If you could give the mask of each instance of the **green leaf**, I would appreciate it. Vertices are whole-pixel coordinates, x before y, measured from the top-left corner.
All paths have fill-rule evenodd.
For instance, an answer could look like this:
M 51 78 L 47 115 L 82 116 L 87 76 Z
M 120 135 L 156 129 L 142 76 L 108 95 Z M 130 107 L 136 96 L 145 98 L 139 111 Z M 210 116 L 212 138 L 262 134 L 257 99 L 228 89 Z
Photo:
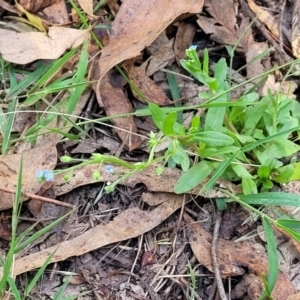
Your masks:
M 177 120 L 177 112 L 173 112 L 169 114 L 168 114 L 166 118 L 164 119 L 162 128 L 162 132 L 166 135 L 170 135 L 174 134 L 174 125 Z
M 293 168 L 293 172 L 290 178 L 291 182 L 293 180 L 300 180 L 300 162 L 298 162 L 293 164 L 292 163 Z
M 241 149 L 241 151 L 246 152 L 251 150 L 265 143 L 278 139 L 287 134 L 289 134 L 296 131 L 300 129 L 300 126 L 296 126 L 298 127 L 294 127 L 282 132 L 269 136 L 263 139 L 257 141 L 245 146 Z
M 241 148 L 234 146 L 227 146 L 229 147 L 217 148 L 209 148 L 199 149 L 199 153 L 200 157 L 204 158 L 208 157 L 212 156 L 211 157 L 216 155 L 221 156 L 224 154 L 228 154 L 229 153 L 231 154 L 236 152 Z
M 149 109 L 151 113 L 152 118 L 155 124 L 158 128 L 158 129 L 162 130 L 164 121 L 166 119 L 167 115 L 168 114 L 164 113 L 162 109 L 157 105 L 153 103 L 150 103 L 149 105 Z
M 264 155 L 270 158 L 281 158 L 292 155 L 300 150 L 300 146 L 286 139 L 276 139 L 264 152 L 263 150 L 263 155 Z
M 31 73 L 17 84 L 14 88 L 9 91 L 6 97 L 6 101 L 10 100 L 14 97 L 19 95 L 20 93 L 24 93 L 25 90 L 32 84 L 40 78 L 52 67 L 53 63 L 52 61 L 51 63 L 38 67 L 35 71 Z
M 215 170 L 213 174 L 209 180 L 203 187 L 201 190 L 201 191 L 208 190 L 212 189 L 212 188 L 216 182 L 223 174 L 231 163 L 236 157 L 238 153 L 237 151 L 234 155 L 232 155 L 229 159 L 225 160 L 221 163 L 218 166 Z
M 288 181 L 292 180 L 291 178 L 293 174 L 294 170 L 294 166 L 290 164 L 285 166 L 284 166 L 280 168 L 275 171 L 276 175 L 274 176 L 272 176 L 272 180 L 281 184 L 287 183 Z
M 297 241 L 300 243 L 300 235 L 299 233 L 294 231 L 294 230 L 288 228 L 279 223 L 277 223 L 277 226 L 281 228 L 291 236 Z
M 221 58 L 217 63 L 215 66 L 214 77 L 215 78 L 216 78 L 218 85 L 217 90 L 221 90 L 225 88 L 224 85 L 224 81 L 226 80 L 227 72 L 227 66 L 225 58 Z
M 249 173 L 249 172 L 244 165 L 238 164 L 232 164 L 232 166 L 231 166 L 234 172 L 242 179 L 252 179 L 253 177 L 253 175 Z
M 174 187 L 174 192 L 177 194 L 181 194 L 189 191 L 196 187 L 202 182 L 206 179 L 213 170 L 213 169 L 212 165 L 205 161 L 202 161 L 192 167 L 186 172 L 182 174 L 182 175 L 177 182 Z
M 2 148 L 2 155 L 5 155 L 9 147 L 10 143 L 11 134 L 16 111 L 18 103 L 18 99 L 19 98 L 15 97 L 10 102 L 8 109 L 9 115 L 8 113 L 7 118 L 3 113 L 2 109 L 0 107 L 0 133 L 1 131 L 3 137 Z
M 265 218 L 262 219 L 265 232 L 265 236 L 267 241 L 268 261 L 268 267 L 269 265 L 268 274 L 268 288 L 271 294 L 275 286 L 279 272 L 279 266 L 277 250 L 276 242 L 273 230 L 271 225 L 269 221 Z
M 242 181 L 242 186 L 243 194 L 246 195 L 257 194 L 258 192 L 256 184 L 254 180 L 249 178 L 243 178 Z
M 300 222 L 299 220 L 289 219 L 279 219 L 276 224 L 280 224 L 282 226 L 286 227 L 295 231 L 299 233 L 300 235 Z
M 268 166 L 260 166 L 257 171 L 257 174 L 259 178 L 266 179 L 270 177 L 270 170 Z
M 200 117 L 197 115 L 195 115 L 192 120 L 191 122 L 191 126 L 190 129 L 192 133 L 194 130 L 198 130 L 200 126 Z
M 202 132 L 190 135 L 191 137 L 188 142 L 202 142 L 209 146 L 216 147 L 221 147 L 228 146 L 234 143 L 234 140 L 229 136 L 220 132 L 214 131 L 204 131 L 206 132 Z
M 212 130 L 219 131 L 222 129 L 223 124 L 226 110 L 226 107 L 213 107 L 208 109 L 208 111 L 206 115 L 204 129 L 206 131 Z M 228 102 L 228 94 L 222 94 L 222 91 L 220 91 L 221 96 L 217 97 L 217 99 L 212 102 Z
M 280 206 L 284 205 L 289 206 L 293 206 L 297 207 L 300 206 L 300 196 L 295 194 L 291 194 L 282 192 L 263 192 L 265 193 L 261 193 L 252 195 L 240 195 L 240 199 L 245 202 L 249 204 L 262 205 L 276 205 Z

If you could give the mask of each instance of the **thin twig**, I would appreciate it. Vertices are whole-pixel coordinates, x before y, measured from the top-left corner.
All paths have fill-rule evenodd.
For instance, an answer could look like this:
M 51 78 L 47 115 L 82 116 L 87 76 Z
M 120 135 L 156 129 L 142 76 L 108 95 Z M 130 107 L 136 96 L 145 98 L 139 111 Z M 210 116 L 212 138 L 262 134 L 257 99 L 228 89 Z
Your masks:
M 221 299 L 224 300 L 228 300 L 225 291 L 223 284 L 220 270 L 216 252 L 217 248 L 217 244 L 219 235 L 219 230 L 221 222 L 221 212 L 217 211 L 214 229 L 213 233 L 213 237 L 211 247 L 211 252 L 215 277 L 215 278 L 217 285 L 219 294 Z
M 22 196 L 23 196 L 34 199 L 35 200 L 46 202 L 61 206 L 73 209 L 77 206 L 72 205 L 68 203 L 62 202 L 54 199 L 41 196 L 25 192 L 22 192 Z M 0 186 L 0 190 L 1 190 L 8 193 L 15 194 L 16 192 L 15 190 L 3 187 Z

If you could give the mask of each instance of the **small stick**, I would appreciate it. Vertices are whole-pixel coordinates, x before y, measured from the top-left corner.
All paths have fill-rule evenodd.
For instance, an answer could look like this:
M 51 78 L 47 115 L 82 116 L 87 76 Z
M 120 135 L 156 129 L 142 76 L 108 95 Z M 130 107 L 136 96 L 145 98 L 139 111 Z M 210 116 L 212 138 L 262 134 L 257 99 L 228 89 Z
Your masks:
M 222 280 L 216 251 L 217 249 L 217 244 L 219 235 L 219 231 L 221 220 L 221 212 L 217 211 L 213 234 L 213 238 L 211 246 L 211 252 L 213 264 L 214 271 L 215 275 L 215 279 L 217 286 L 220 298 L 223 300 L 228 300 L 227 296 L 226 295 Z
M 41 196 L 25 192 L 22 192 L 22 195 L 32 199 L 41 201 L 50 203 L 61 206 L 73 209 L 75 208 L 75 206 L 68 203 L 65 203 L 54 199 Z M 15 190 L 3 187 L 0 186 L 0 190 L 1 190 L 8 193 L 14 194 L 16 193 Z

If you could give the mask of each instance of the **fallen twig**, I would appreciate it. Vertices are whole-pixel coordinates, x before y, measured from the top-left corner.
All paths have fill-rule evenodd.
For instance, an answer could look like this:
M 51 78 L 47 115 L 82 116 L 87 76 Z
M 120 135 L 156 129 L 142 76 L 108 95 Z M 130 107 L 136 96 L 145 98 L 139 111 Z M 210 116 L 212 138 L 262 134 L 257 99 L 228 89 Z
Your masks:
M 73 209 L 75 208 L 75 206 L 71 204 L 62 202 L 54 199 L 41 196 L 25 192 L 22 192 L 22 195 L 29 198 L 36 200 L 50 203 L 61 206 Z M 15 194 L 16 192 L 15 190 L 3 187 L 0 186 L 0 190 L 1 190 L 8 193 Z

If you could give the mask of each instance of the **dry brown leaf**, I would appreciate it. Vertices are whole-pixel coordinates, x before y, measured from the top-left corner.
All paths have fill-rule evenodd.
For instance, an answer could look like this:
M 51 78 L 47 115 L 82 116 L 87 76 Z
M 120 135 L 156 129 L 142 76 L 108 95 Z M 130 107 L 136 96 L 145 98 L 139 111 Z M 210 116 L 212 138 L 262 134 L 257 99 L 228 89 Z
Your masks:
M 14 6 L 3 0 L 0 0 L 0 7 L 1 7 L 5 10 L 9 11 L 15 14 L 19 14 L 21 17 L 21 14 Z
M 168 65 L 170 61 L 174 59 L 175 55 L 173 49 L 174 39 L 169 40 L 167 39 L 166 43 L 162 44 L 157 50 L 158 51 L 150 52 L 153 54 L 141 65 L 141 68 L 145 70 L 147 76 L 151 76 L 152 75 L 160 69 L 163 68 Z M 155 46 L 151 47 L 151 49 L 153 51 L 153 50 Z M 159 37 L 163 37 L 162 33 Z M 162 38 L 159 39 L 162 40 Z M 149 46 L 148 49 L 150 48 Z
M 87 13 L 90 18 L 96 18 L 96 17 L 93 13 L 93 0 L 78 0 L 78 3 L 84 12 Z
M 97 181 L 92 180 L 92 175 L 94 171 L 99 169 L 99 164 L 94 164 L 92 165 L 88 165 L 73 172 L 70 181 L 66 182 L 64 179 L 65 174 L 61 174 L 55 177 L 52 188 L 54 189 L 56 195 L 61 195 L 70 191 L 79 186 L 97 182 L 113 182 L 120 179 L 120 176 L 126 174 L 131 170 L 118 166 L 114 166 L 115 171 L 114 174 L 106 173 L 104 165 L 100 169 L 101 178 Z M 148 191 L 173 193 L 174 186 L 183 172 L 177 169 L 165 168 L 163 174 L 159 176 L 156 173 L 156 169 L 159 165 L 153 165 L 148 168 L 131 176 L 123 182 L 121 184 L 132 187 L 139 183 L 145 184 L 148 190 Z M 208 192 L 201 192 L 202 185 L 200 185 L 189 193 L 203 196 L 209 198 L 222 197 L 226 197 L 223 193 L 218 190 L 212 190 Z M 225 181 L 220 179 L 218 182 L 218 186 L 236 194 L 241 192 L 240 188 L 230 182 Z
M 115 217 L 113 221 L 103 225 L 98 225 L 79 236 L 71 240 L 66 241 L 49 248 L 33 254 L 20 258 L 15 261 L 15 267 L 14 274 L 16 275 L 41 267 L 49 256 L 54 253 L 54 255 L 51 262 L 61 261 L 73 256 L 78 256 L 109 244 L 125 240 L 136 237 L 152 229 L 160 224 L 178 209 L 182 206 L 183 196 L 181 198 L 173 199 L 165 202 L 155 209 L 151 211 L 143 211 L 136 207 L 128 209 L 116 217 Z
M 181 22 L 178 27 L 175 39 L 174 47 L 174 51 L 177 63 L 179 64 L 180 59 L 182 59 L 186 56 L 185 52 L 190 46 L 193 40 L 196 31 L 196 27 L 193 25 L 194 24 Z
M 260 277 L 262 273 L 267 274 L 268 272 L 268 262 L 264 251 L 261 251 L 256 247 L 247 242 L 236 243 L 219 238 L 217 249 L 217 253 L 221 274 L 224 276 L 233 276 L 245 274 L 245 268 L 249 269 L 249 272 L 259 277 Z M 199 262 L 202 264 L 212 272 L 213 272 L 213 267 L 211 255 L 211 244 L 212 238 L 211 234 L 206 231 L 188 215 L 184 213 L 184 219 L 190 232 L 189 237 L 190 244 L 194 254 Z M 275 299 L 284 300 L 290 295 L 294 293 L 294 289 L 287 276 L 280 271 L 278 278 L 273 294 Z M 261 287 L 257 289 L 263 291 L 263 284 L 260 278 L 259 280 Z M 250 299 L 259 299 L 254 297 Z
M 0 185 L 11 189 L 15 190 L 17 182 L 19 168 L 22 155 L 23 155 L 23 166 L 22 187 L 22 191 L 27 193 L 36 194 L 41 188 L 42 184 L 37 182 L 36 177 L 36 171 L 40 169 L 44 169 L 53 170 L 56 165 L 57 161 L 57 156 L 55 144 L 52 141 L 47 143 L 42 146 L 33 148 L 33 149 L 26 151 L 22 154 L 13 154 L 0 157 Z M 0 210 L 4 210 L 12 207 L 13 203 L 14 195 L 0 191 Z
M 197 22 L 202 29 L 207 34 L 211 34 L 211 38 L 221 44 L 235 45 L 238 39 L 236 35 L 235 27 L 236 23 L 236 17 L 233 2 L 233 0 L 225 0 L 221 1 L 217 4 L 212 0 L 205 0 L 205 6 L 210 14 L 214 18 L 209 18 L 202 16 L 198 16 Z
M 252 0 L 248 0 L 248 4 L 250 8 L 258 19 L 264 24 L 265 24 L 268 29 L 278 38 L 279 38 L 279 24 L 271 13 L 267 10 L 260 6 L 256 5 L 254 1 Z
M 45 33 L 39 32 L 30 32 L 18 33 L 10 30 L 0 29 L 0 52 L 3 58 L 7 61 L 19 64 L 26 64 L 39 59 L 57 59 L 68 49 L 80 45 L 89 35 L 90 30 L 79 30 L 70 28 L 58 27 L 53 26 L 49 28 L 48 38 Z
M 67 9 L 65 2 L 63 0 L 46 8 L 45 8 L 40 12 L 37 14 L 44 20 L 42 21 L 48 25 L 62 25 L 70 23 L 69 15 Z
M 148 102 L 149 103 L 154 103 L 160 106 L 173 104 L 173 102 L 169 100 L 165 93 L 155 84 L 153 80 L 148 77 L 142 68 L 134 66 L 131 62 L 131 64 L 126 65 L 125 69 L 126 69 L 128 76 L 132 82 L 139 90 Z M 135 91 L 134 89 L 131 89 L 135 97 L 142 102 L 145 102 Z M 101 98 L 103 92 L 101 88 Z
M 244 35 L 241 41 L 246 57 L 246 60 L 248 64 L 247 67 L 247 78 L 252 78 L 264 72 L 264 68 L 262 64 L 261 63 L 261 59 L 258 59 L 252 62 L 251 61 L 268 48 L 268 44 L 265 42 L 261 42 L 259 43 L 254 41 L 252 33 L 252 30 L 248 30 L 245 34 L 244 32 L 249 24 L 249 20 L 248 18 L 244 18 L 241 23 L 240 27 L 237 34 L 240 36 L 244 33 Z M 258 81 L 260 80 L 259 78 Z
M 177 195 L 173 193 L 154 193 L 144 192 L 142 195 L 142 200 L 150 206 L 156 206 L 175 197 L 176 198 L 178 197 L 182 199 L 182 195 Z
M 100 85 L 101 93 L 101 101 L 100 105 L 103 105 L 107 116 L 113 116 L 121 114 L 131 113 L 133 111 L 133 107 L 123 91 L 122 86 L 118 86 L 118 83 L 114 83 L 115 78 L 111 72 L 109 72 L 103 78 Z M 110 121 L 115 125 L 115 129 L 121 139 L 127 146 L 130 151 L 131 151 L 137 148 L 141 145 L 142 141 L 140 137 L 133 134 L 137 132 L 137 128 L 135 124 L 132 115 L 128 117 L 116 118 Z
M 286 300 L 300 300 L 300 292 L 289 296 Z
M 19 0 L 20 5 L 24 7 L 27 11 L 34 12 L 49 6 L 59 2 L 62 0 Z
M 293 54 L 296 58 L 300 58 L 300 26 L 299 22 L 300 10 L 300 2 L 298 1 L 293 1 L 292 23 L 292 33 L 291 42 L 292 46 Z
M 107 71 L 117 64 L 123 61 L 136 56 L 148 45 L 150 45 L 161 32 L 180 15 L 186 13 L 197 13 L 201 12 L 203 5 L 203 0 L 188 0 L 184 1 L 172 0 L 150 0 L 146 1 L 134 0 L 124 0 L 118 13 L 113 23 L 110 38 L 109 44 L 103 48 L 101 56 L 99 60 L 100 72 L 98 86 L 99 88 L 101 79 Z M 100 98 L 100 89 L 96 88 L 97 98 Z

